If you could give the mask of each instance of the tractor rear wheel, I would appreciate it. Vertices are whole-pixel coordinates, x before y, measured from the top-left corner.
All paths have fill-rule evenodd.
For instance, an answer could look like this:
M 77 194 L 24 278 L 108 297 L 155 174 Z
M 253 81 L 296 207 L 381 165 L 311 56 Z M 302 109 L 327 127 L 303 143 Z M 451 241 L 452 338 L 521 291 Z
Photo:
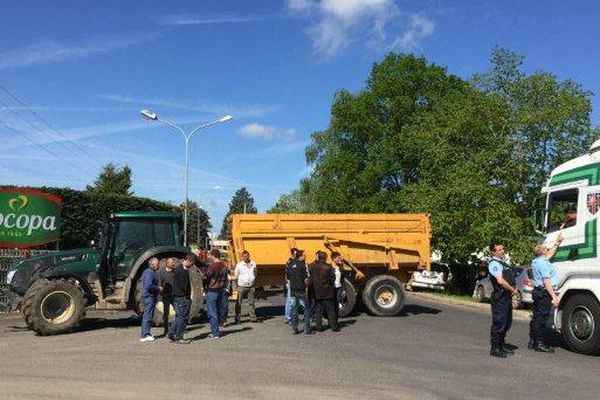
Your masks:
M 78 327 L 85 312 L 85 302 L 82 290 L 74 283 L 65 279 L 60 279 L 56 280 L 42 280 L 33 284 L 26 293 L 23 303 L 23 312 L 27 325 L 39 335 L 49 335 L 69 332 Z

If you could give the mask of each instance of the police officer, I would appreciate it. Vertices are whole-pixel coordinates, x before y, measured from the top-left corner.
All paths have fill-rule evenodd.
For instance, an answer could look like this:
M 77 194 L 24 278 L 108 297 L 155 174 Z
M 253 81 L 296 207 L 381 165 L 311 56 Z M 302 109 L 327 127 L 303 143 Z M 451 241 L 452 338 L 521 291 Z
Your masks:
M 492 323 L 490 337 L 491 346 L 490 355 L 496 357 L 504 358 L 509 354 L 514 354 L 513 350 L 505 346 L 505 337 L 512 324 L 512 296 L 518 293 L 513 276 L 505 259 L 505 250 L 503 244 L 499 241 L 493 241 L 489 247 L 493 257 L 490 261 L 488 267 L 493 290 L 491 297 Z
M 561 234 L 559 235 L 554 245 L 548 248 L 546 244 L 539 244 L 534 247 L 534 253 L 536 257 L 532 263 L 534 286 L 535 286 L 532 294 L 533 300 L 533 315 L 530 324 L 530 340 L 527 348 L 540 352 L 553 353 L 554 349 L 546 345 L 543 341 L 545 325 L 550 315 L 552 306 L 558 307 L 558 298 L 555 292 L 558 282 L 556 271 L 550 261 L 563 239 Z

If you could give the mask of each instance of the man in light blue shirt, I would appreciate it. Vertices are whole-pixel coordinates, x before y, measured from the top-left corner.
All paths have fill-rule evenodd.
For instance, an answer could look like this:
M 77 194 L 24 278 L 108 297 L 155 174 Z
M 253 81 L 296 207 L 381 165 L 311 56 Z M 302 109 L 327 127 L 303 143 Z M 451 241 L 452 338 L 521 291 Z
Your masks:
M 556 272 L 549 260 L 553 257 L 558 247 L 562 241 L 562 235 L 559 235 L 555 245 L 549 249 L 545 244 L 539 244 L 535 246 L 533 250 L 536 257 L 532 262 L 534 285 L 534 289 L 532 295 L 534 301 L 533 306 L 533 315 L 530 324 L 530 340 L 527 348 L 540 352 L 551 353 L 555 351 L 544 343 L 544 335 L 545 325 L 551 313 L 552 306 L 558 307 L 558 298 L 555 291 L 558 285 L 558 280 Z
M 490 299 L 492 315 L 492 323 L 490 331 L 490 340 L 491 346 L 490 355 L 495 357 L 506 358 L 507 354 L 514 354 L 514 352 L 510 347 L 506 346 L 505 339 L 506 335 L 512 324 L 512 296 L 519 292 L 515 285 L 514 278 L 511 273 L 508 265 L 505 260 L 505 250 L 503 244 L 499 241 L 493 241 L 490 247 L 490 251 L 493 257 L 488 264 L 489 276 L 493 287 L 493 291 Z

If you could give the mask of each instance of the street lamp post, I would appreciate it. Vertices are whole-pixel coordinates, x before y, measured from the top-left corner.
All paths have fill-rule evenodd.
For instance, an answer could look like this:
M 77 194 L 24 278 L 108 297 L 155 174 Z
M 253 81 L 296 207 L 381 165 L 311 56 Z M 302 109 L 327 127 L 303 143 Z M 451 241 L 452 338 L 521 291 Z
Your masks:
M 187 231 L 188 209 L 188 187 L 189 165 L 189 144 L 192 137 L 197 131 L 219 123 L 223 123 L 229 121 L 234 118 L 230 115 L 227 115 L 217 120 L 204 124 L 198 126 L 190 132 L 187 135 L 184 130 L 174 123 L 163 119 L 159 119 L 157 114 L 144 108 L 140 113 L 142 117 L 150 121 L 154 121 L 162 123 L 171 127 L 180 132 L 184 138 L 185 142 L 185 177 L 184 181 L 185 191 L 184 227 L 184 246 L 187 246 Z

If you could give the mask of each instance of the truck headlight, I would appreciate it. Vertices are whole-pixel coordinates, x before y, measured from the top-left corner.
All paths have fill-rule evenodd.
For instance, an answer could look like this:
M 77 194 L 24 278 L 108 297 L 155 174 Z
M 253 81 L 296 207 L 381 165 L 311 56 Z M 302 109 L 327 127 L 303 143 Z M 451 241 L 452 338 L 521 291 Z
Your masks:
M 6 283 L 10 285 L 13 278 L 15 274 L 16 270 L 12 270 L 7 273 L 6 282 Z

